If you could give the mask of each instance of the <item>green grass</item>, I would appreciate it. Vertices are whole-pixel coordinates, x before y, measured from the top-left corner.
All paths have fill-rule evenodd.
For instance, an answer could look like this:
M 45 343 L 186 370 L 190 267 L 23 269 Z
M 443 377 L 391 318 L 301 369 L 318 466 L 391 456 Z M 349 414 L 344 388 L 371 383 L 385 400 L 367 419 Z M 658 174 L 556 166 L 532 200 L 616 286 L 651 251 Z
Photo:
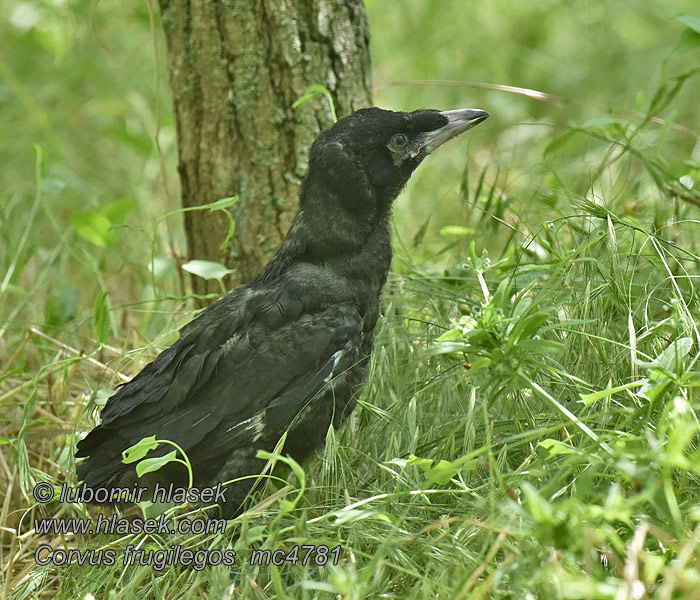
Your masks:
M 0 598 L 528 598 L 700 598 L 700 378 L 698 190 L 697 50 L 676 47 L 684 26 L 673 18 L 688 6 L 648 3 L 625 22 L 628 5 L 588 3 L 573 16 L 553 3 L 531 8 L 501 0 L 471 15 L 487 43 L 463 38 L 460 22 L 446 24 L 431 4 L 408 2 L 400 15 L 369 2 L 373 29 L 387 28 L 375 45 L 376 84 L 393 79 L 463 79 L 458 70 L 469 70 L 469 78 L 541 89 L 584 103 L 557 108 L 509 93 L 439 86 L 381 88 L 379 101 L 396 107 L 477 105 L 493 111 L 493 118 L 425 163 L 396 208 L 395 267 L 390 277 L 367 385 L 345 429 L 327 436 L 325 449 L 301 470 L 278 468 L 225 533 L 174 535 L 36 535 L 34 517 L 98 517 L 81 504 L 36 504 L 31 490 L 38 481 L 74 484 L 74 443 L 93 423 L 107 391 L 150 361 L 194 314 L 194 303 L 182 271 L 184 245 L 179 214 L 158 220 L 177 205 L 171 121 L 163 91 L 155 93 L 152 70 L 140 63 L 130 76 L 106 50 L 88 62 L 79 47 L 94 48 L 87 5 L 77 4 L 83 22 L 58 4 L 40 9 L 54 15 L 28 34 L 2 24 L 16 43 L 2 63 L 0 94 L 17 98 L 8 118 L 0 211 Z M 151 44 L 147 12 L 100 5 L 95 28 L 106 46 L 133 57 Z M 162 552 L 176 546 L 195 552 L 236 551 L 236 569 L 120 565 L 128 545 Z M 339 564 L 250 565 L 254 550 L 291 550 L 309 544 L 339 547 Z M 116 565 L 36 566 L 33 554 L 42 543 L 66 550 L 115 551 Z M 100 93 L 91 102 L 57 83 L 42 87 L 51 68 Z M 517 11 L 522 37 L 499 34 L 505 7 Z M 599 79 L 584 75 L 574 55 L 607 65 Z M 461 53 L 430 52 L 434 39 L 449 40 Z M 561 46 L 561 72 L 550 71 L 552 44 Z M 110 19 L 129 24 L 128 35 L 104 26 Z M 619 34 L 610 45 L 601 44 L 612 27 Z M 19 78 L 31 55 L 38 66 Z M 585 36 L 576 37 L 583 14 Z M 400 40 L 390 53 L 387 39 Z

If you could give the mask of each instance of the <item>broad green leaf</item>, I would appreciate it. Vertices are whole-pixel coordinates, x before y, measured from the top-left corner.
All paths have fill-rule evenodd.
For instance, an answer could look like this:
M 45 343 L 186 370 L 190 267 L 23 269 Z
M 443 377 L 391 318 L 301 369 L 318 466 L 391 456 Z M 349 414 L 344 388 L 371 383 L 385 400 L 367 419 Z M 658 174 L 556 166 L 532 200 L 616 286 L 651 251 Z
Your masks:
M 552 190 L 556 190 L 562 188 L 562 183 L 560 179 L 556 173 L 550 171 L 545 177 L 545 181 Z
M 700 15 L 681 15 L 677 17 L 677 20 L 681 22 L 696 33 L 700 34 Z
M 170 257 L 162 255 L 158 255 L 153 258 L 152 265 L 149 261 L 148 267 L 154 274 L 157 278 L 164 278 L 172 276 L 176 274 L 176 268 L 174 262 Z
M 80 293 L 77 287 L 73 285 L 68 285 L 64 287 L 51 288 L 46 300 L 45 311 L 45 321 L 48 325 L 55 326 L 60 326 L 64 324 L 75 315 L 80 301 Z
M 109 219 L 112 224 L 118 224 L 123 222 L 128 214 L 136 205 L 136 200 L 132 198 L 125 198 L 109 203 L 100 209 L 100 213 Z
M 158 447 L 158 443 L 155 435 L 142 439 L 134 445 L 128 448 L 122 452 L 122 464 L 130 464 L 138 461 L 144 458 L 148 452 Z
M 455 341 L 461 338 L 462 332 L 458 329 L 452 329 L 445 332 L 437 338 L 436 342 L 444 342 Z
M 673 49 L 673 53 L 682 53 L 700 47 L 700 33 L 688 28 L 684 30 L 679 37 L 677 44 Z
M 530 338 L 518 340 L 518 347 L 529 352 L 542 355 L 545 354 L 555 356 L 563 354 L 566 348 L 564 344 L 553 340 L 549 340 Z
M 179 461 L 176 457 L 178 451 L 174 450 L 165 455 L 158 457 L 143 459 L 136 466 L 136 474 L 140 477 L 147 473 L 153 472 L 158 470 L 168 463 Z
M 651 364 L 675 373 L 680 369 L 681 361 L 690 351 L 693 345 L 693 340 L 689 337 L 684 337 L 673 341 L 663 352 L 656 357 L 656 358 Z
M 472 362 L 469 368 L 469 375 L 472 375 L 477 372 L 484 369 L 489 368 L 492 362 L 492 359 L 488 357 L 480 357 Z
M 429 357 L 440 354 L 448 354 L 458 352 L 466 352 L 471 348 L 470 344 L 459 342 L 439 342 L 432 345 L 424 351 L 424 355 Z
M 283 512 L 290 512 L 297 505 L 305 490 L 305 474 L 302 467 L 292 458 L 288 456 L 283 456 L 275 452 L 271 453 L 263 450 L 258 450 L 256 454 L 256 458 L 263 460 L 279 461 L 289 466 L 296 477 L 299 485 L 298 493 L 294 500 L 290 501 L 286 499 L 280 499 L 279 506 Z
M 302 488 L 305 486 L 305 473 L 303 469 L 299 463 L 290 457 L 285 457 L 285 461 L 291 469 L 295 475 L 297 480 Z
M 432 467 L 433 461 L 432 459 L 425 458 L 421 458 L 411 454 L 405 464 L 407 465 L 414 465 L 420 467 L 424 471 Z
M 100 247 L 107 247 L 112 245 L 116 239 L 116 235 L 114 231 L 110 230 L 112 223 L 108 217 L 104 215 L 88 211 L 81 211 L 72 214 L 69 219 L 70 223 L 79 235 L 91 243 Z
M 272 460 L 279 461 L 285 464 L 287 464 L 295 475 L 301 487 L 303 487 L 305 483 L 305 474 L 303 468 L 295 460 L 290 457 L 262 450 L 258 450 L 255 457 L 262 460 Z
M 579 454 L 578 450 L 575 448 L 558 440 L 549 438 L 538 442 L 538 446 L 542 447 L 548 450 L 549 456 L 575 454 Z
M 116 393 L 116 390 L 110 389 L 99 389 L 95 392 L 94 399 L 95 405 L 99 407 L 105 405 L 108 399 Z
M 175 503 L 171 502 L 163 503 L 158 502 L 154 503 L 148 500 L 144 500 L 138 504 L 142 511 L 145 519 L 154 519 L 159 517 L 170 509 L 175 507 Z
M 527 482 L 523 482 L 521 486 L 527 509 L 535 521 L 539 523 L 552 523 L 555 512 L 553 506 L 544 498 L 540 495 L 536 488 Z
M 433 459 L 421 458 L 412 454 L 406 462 L 407 465 L 413 465 L 417 466 L 423 471 L 426 478 L 431 482 L 443 485 L 450 481 L 453 476 L 457 473 L 457 469 L 453 463 L 445 460 L 441 460 L 433 467 Z
M 194 259 L 182 265 L 183 270 L 208 280 L 211 279 L 221 279 L 234 271 L 221 264 L 213 261 L 201 260 Z
M 664 393 L 667 388 L 672 384 L 672 380 L 668 377 L 663 376 L 651 379 L 639 390 L 638 395 L 645 397 L 651 402 L 653 402 Z
M 425 471 L 425 476 L 430 481 L 442 485 L 448 483 L 457 472 L 457 470 L 451 462 L 444 460 L 440 460 L 436 466 Z
M 521 319 L 515 324 L 510 333 L 515 341 L 519 340 L 522 338 L 528 339 L 535 335 L 541 326 L 546 322 L 549 317 L 549 313 L 541 311 Z

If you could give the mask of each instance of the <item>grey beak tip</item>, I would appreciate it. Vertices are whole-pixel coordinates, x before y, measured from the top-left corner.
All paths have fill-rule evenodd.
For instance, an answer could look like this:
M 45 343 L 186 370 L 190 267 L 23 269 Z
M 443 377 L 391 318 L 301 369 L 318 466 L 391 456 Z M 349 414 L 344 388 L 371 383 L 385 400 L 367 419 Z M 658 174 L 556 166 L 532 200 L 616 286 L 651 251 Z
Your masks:
M 470 109 L 472 110 L 465 111 L 464 118 L 465 121 L 482 121 L 490 117 L 490 113 L 484 110 L 478 109 Z

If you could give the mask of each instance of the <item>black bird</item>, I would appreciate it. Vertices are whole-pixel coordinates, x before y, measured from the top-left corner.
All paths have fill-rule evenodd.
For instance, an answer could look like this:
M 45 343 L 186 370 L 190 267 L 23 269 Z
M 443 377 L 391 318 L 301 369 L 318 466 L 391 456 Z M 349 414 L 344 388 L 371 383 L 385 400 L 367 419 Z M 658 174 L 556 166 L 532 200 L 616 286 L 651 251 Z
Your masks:
M 225 487 L 222 515 L 231 517 L 238 513 L 254 482 L 265 462 L 255 458 L 258 448 L 272 452 L 281 436 L 287 432 L 284 452 L 301 462 L 323 443 L 329 424 L 339 427 L 355 405 L 354 396 L 364 382 L 380 305 L 380 295 L 391 263 L 390 218 L 391 204 L 423 158 L 442 144 L 486 119 L 490 114 L 477 108 L 447 111 L 423 110 L 407 113 L 368 108 L 344 118 L 318 136 L 310 151 L 308 172 L 301 188 L 299 209 L 278 252 L 254 280 L 231 291 L 182 328 L 179 339 L 112 396 L 100 414 L 103 422 L 78 443 L 76 457 L 87 457 L 77 468 L 78 478 L 91 488 L 129 487 L 138 481 L 133 465 L 122 463 L 122 451 L 148 436 L 174 441 L 185 450 L 192 464 L 195 488 L 209 487 L 241 478 Z M 163 485 L 187 486 L 186 470 L 174 463 L 152 475 Z M 173 450 L 169 447 L 153 450 L 149 457 Z

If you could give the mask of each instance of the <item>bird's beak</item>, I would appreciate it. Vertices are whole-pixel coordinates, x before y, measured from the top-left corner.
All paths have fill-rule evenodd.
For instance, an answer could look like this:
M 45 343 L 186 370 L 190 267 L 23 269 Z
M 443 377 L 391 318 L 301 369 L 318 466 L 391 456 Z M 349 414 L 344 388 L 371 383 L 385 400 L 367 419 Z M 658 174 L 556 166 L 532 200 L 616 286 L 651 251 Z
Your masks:
M 459 109 L 455 110 L 440 112 L 443 116 L 447 117 L 448 123 L 440 128 L 428 133 L 425 142 L 421 145 L 430 153 L 447 141 L 455 137 L 482 122 L 490 116 L 488 112 L 478 109 Z

